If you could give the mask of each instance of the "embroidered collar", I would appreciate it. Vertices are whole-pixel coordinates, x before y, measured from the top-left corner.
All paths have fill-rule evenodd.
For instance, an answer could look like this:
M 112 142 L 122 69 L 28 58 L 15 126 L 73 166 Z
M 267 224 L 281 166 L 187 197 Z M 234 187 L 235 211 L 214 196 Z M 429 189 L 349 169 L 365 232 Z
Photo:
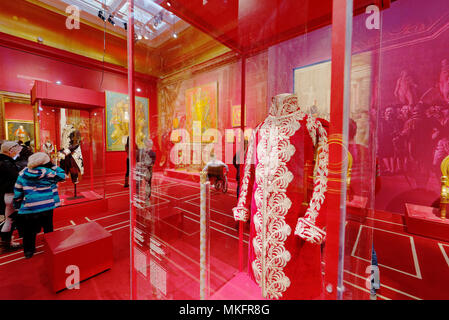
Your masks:
M 302 111 L 298 103 L 298 98 L 296 94 L 283 93 L 285 94 L 280 94 L 273 97 L 269 113 L 270 116 L 279 117 L 289 116 L 290 115 Z

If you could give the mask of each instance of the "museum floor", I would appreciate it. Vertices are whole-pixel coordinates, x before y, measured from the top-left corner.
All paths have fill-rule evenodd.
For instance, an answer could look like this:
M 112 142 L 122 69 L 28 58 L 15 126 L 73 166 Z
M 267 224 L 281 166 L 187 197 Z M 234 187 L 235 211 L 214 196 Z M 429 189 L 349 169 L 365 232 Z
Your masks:
M 381 288 L 378 292 L 378 299 L 447 299 L 447 283 L 449 283 L 449 244 L 443 242 L 406 233 L 401 215 L 378 211 L 363 224 L 348 219 L 346 226 L 346 245 L 344 282 L 346 298 L 364 297 L 368 299 L 369 294 L 365 284 L 368 274 L 364 272 L 369 263 L 369 257 L 364 255 L 359 248 L 371 230 L 373 231 L 375 247 L 379 261 Z M 107 177 L 106 188 L 106 197 L 108 201 L 109 212 L 87 212 L 71 219 L 59 219 L 55 216 L 55 229 L 92 220 L 96 221 L 112 233 L 114 248 L 114 264 L 112 269 L 82 282 L 79 290 L 65 290 L 56 294 L 51 291 L 43 253 L 42 235 L 38 236 L 36 256 L 29 260 L 23 259 L 23 252 L 5 253 L 0 256 L 0 299 L 130 299 L 129 244 L 129 190 L 123 188 L 123 175 Z M 156 230 L 170 247 L 167 268 L 171 276 L 168 280 L 169 296 L 178 299 L 198 299 L 199 257 L 199 187 L 196 183 L 155 174 L 155 186 L 153 196 L 160 206 L 158 210 L 159 220 Z M 238 232 L 230 211 L 235 202 L 235 188 L 231 188 L 227 195 L 212 190 L 211 203 L 211 290 L 212 294 L 235 275 L 238 267 Z M 151 291 L 147 281 L 138 273 L 137 278 L 138 298 L 151 298 Z M 248 231 L 246 226 L 244 239 L 247 246 Z

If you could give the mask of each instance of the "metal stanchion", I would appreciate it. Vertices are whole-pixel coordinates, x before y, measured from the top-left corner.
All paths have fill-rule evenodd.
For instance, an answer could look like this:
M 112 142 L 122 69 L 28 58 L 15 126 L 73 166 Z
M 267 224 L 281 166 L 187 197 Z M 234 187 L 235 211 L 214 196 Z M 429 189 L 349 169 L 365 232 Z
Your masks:
M 200 240 L 200 299 L 203 300 L 208 299 L 210 292 L 210 287 L 209 285 L 210 281 L 210 277 L 209 273 L 210 267 L 209 250 L 210 252 L 209 232 L 210 210 L 210 183 L 207 178 L 207 172 L 201 172 L 200 175 Z

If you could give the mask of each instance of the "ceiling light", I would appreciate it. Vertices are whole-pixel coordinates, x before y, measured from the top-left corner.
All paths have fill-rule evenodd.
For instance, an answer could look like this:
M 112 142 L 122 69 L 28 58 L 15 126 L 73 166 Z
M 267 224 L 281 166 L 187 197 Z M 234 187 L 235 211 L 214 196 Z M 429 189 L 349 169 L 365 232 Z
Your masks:
M 60 85 L 62 83 L 59 79 L 58 81 L 57 79 L 56 84 Z
M 142 35 L 139 34 L 137 37 L 138 40 L 141 40 L 142 39 Z
M 136 89 L 137 92 L 141 92 L 142 90 L 139 88 Z
M 169 7 L 171 7 L 171 3 L 169 2 L 168 2 L 165 4 Z
M 115 26 L 115 22 L 113 20 L 114 17 L 111 15 L 109 15 L 108 22 L 112 24 L 114 26 Z
M 98 13 L 98 17 L 104 21 L 107 19 L 105 17 L 103 11 L 100 10 Z
M 176 38 L 178 37 L 176 33 L 173 33 L 173 38 L 177 39 Z

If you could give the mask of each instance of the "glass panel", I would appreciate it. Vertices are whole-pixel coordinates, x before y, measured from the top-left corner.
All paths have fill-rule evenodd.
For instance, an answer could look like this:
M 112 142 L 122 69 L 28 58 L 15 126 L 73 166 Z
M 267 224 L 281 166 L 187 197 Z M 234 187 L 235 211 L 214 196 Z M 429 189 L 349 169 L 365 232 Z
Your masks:
M 341 299 L 366 299 L 375 298 L 377 282 L 370 283 L 378 276 L 377 267 L 372 265 L 373 252 L 373 237 L 374 231 L 373 227 L 375 192 L 375 185 L 376 155 L 374 146 L 377 132 L 376 115 L 379 104 L 379 60 L 382 36 L 381 21 L 381 7 L 374 5 L 364 7 L 363 14 L 353 16 L 353 24 L 350 79 L 348 84 L 350 95 L 349 108 L 346 120 L 348 125 L 347 136 L 347 144 L 343 150 L 343 156 L 348 167 L 346 174 L 346 216 L 344 220 L 344 254 L 343 267 L 340 274 L 343 289 Z
M 155 13 L 155 3 L 136 1 L 134 8 L 138 13 L 134 24 L 136 37 L 135 50 L 135 71 L 150 70 L 154 77 L 154 88 L 149 97 L 136 91 L 136 97 L 148 97 L 150 102 L 148 118 L 144 119 L 144 126 L 149 126 L 148 134 L 144 136 L 145 146 L 137 146 L 134 176 L 137 194 L 133 197 L 136 213 L 136 222 L 133 240 L 134 251 L 133 262 L 134 291 L 136 299 L 210 299 L 238 272 L 239 231 L 232 215 L 232 208 L 236 206 L 236 169 L 233 164 L 236 138 L 243 145 L 243 137 L 240 133 L 241 89 L 241 77 L 242 63 L 230 50 L 207 34 L 198 30 L 166 9 L 159 8 Z M 203 170 L 206 175 L 204 183 L 200 183 L 200 174 Z M 141 21 L 149 21 L 145 26 Z M 137 57 L 150 57 L 142 60 Z M 136 80 L 136 89 L 140 86 Z
M 129 191 L 123 188 L 126 153 L 106 151 L 105 91 L 127 92 L 126 51 L 126 32 L 119 18 L 114 25 L 108 20 L 110 9 L 103 8 L 103 19 L 98 15 L 103 3 L 112 7 L 117 1 L 88 1 L 68 0 L 63 1 L 0 2 L 0 22 L 2 26 L 0 54 L 0 68 L 2 72 L 0 87 L 0 139 L 21 140 L 25 145 L 29 143 L 33 152 L 47 152 L 54 164 L 64 168 L 67 175 L 66 181 L 57 184 L 61 207 L 52 191 L 48 192 L 49 182 L 53 183 L 53 172 L 46 169 L 38 182 L 22 175 L 29 193 L 21 201 L 17 220 L 7 232 L 12 232 L 12 241 L 24 246 L 4 251 L 2 240 L 0 278 L 7 279 L 7 274 L 16 273 L 21 275 L 0 283 L 1 299 L 102 299 L 106 297 L 128 299 L 130 282 L 123 271 L 128 268 L 129 255 L 124 246 L 128 247 L 128 226 Z M 117 246 L 107 248 L 101 244 L 90 252 L 87 248 L 79 257 L 70 250 L 84 247 L 93 240 L 86 235 L 86 230 L 93 230 L 97 237 L 102 230 L 98 225 L 124 240 Z M 79 290 L 67 290 L 66 269 L 75 266 L 80 268 Z M 53 249 L 62 247 L 70 261 L 63 258 L 53 265 L 49 261 L 44 269 L 35 268 L 46 256 L 57 255 Z M 21 170 L 29 165 L 29 154 L 23 153 L 17 162 Z M 5 137 L 5 124 L 14 124 L 10 128 L 16 135 Z M 0 216 L 4 218 L 3 194 L 0 194 Z M 41 214 L 43 210 L 53 209 L 53 214 Z M 102 272 L 112 264 L 112 255 L 114 265 L 106 272 Z M 24 277 L 27 283 L 29 290 L 23 287 Z M 33 276 L 29 276 L 32 269 L 38 272 Z
M 447 219 L 443 219 L 440 205 L 444 203 L 447 171 L 443 174 L 441 167 L 444 158 L 449 155 L 448 140 L 448 69 L 446 44 L 449 36 L 446 26 L 449 9 L 444 1 L 433 0 L 425 3 L 421 1 L 396 1 L 391 4 L 391 8 L 382 13 L 382 32 L 377 95 L 378 106 L 373 113 L 377 119 L 377 131 L 375 144 L 378 167 L 376 174 L 376 186 L 373 221 L 373 238 L 380 275 L 380 288 L 377 292 L 378 299 L 447 299 L 448 294 L 445 285 L 449 280 L 446 273 L 448 258 Z
M 42 106 L 39 115 L 41 150 L 49 155 L 54 163 L 64 169 L 68 178 L 57 186 L 62 206 L 88 201 L 103 199 L 105 195 L 104 181 L 103 122 L 103 109 L 81 110 Z
M 260 6 L 254 1 L 176 1 L 158 1 L 164 9 L 152 18 L 152 1 L 135 1 L 133 9 L 139 12 L 134 23 L 136 41 L 131 49 L 134 53 L 136 88 L 140 88 L 138 73 L 144 71 L 153 74 L 155 88 L 150 94 L 149 132 L 153 147 L 136 147 L 136 155 L 154 152 L 156 159 L 147 163 L 138 157 L 134 159 L 136 192 L 133 196 L 135 215 L 132 264 L 134 298 L 142 299 L 307 299 L 323 297 L 323 269 L 322 252 L 324 248 L 325 209 L 305 215 L 312 201 L 320 203 L 325 160 L 323 156 L 329 127 L 331 91 L 331 1 L 319 7 L 308 1 L 287 1 Z M 155 37 L 156 30 L 149 31 L 141 21 L 155 22 L 154 17 L 170 26 L 161 34 Z M 200 192 L 208 185 L 199 183 L 202 170 L 209 174 L 210 192 Z M 151 194 L 143 192 L 151 182 Z M 208 209 L 209 216 L 201 210 L 204 205 Z

